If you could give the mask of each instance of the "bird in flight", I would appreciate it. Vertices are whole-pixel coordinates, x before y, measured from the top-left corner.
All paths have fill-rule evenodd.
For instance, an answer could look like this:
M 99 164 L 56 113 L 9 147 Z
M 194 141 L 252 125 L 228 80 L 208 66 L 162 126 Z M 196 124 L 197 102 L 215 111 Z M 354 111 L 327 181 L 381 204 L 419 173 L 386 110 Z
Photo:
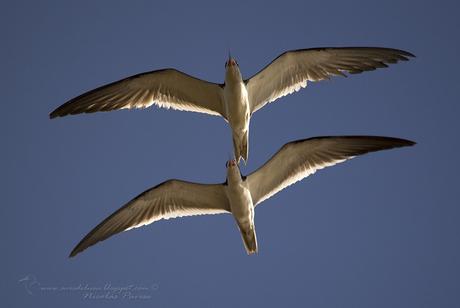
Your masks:
M 72 99 L 51 112 L 50 118 L 60 117 L 75 114 L 136 108 L 145 108 L 154 104 L 161 107 L 221 116 L 228 122 L 232 131 L 234 150 L 234 154 L 238 162 L 242 157 L 247 163 L 248 155 L 248 140 L 250 119 L 252 114 L 270 102 L 306 87 L 308 81 L 317 81 L 329 79 L 333 76 L 359 73 L 385 67 L 389 64 L 407 60 L 412 54 L 402 50 L 373 47 L 354 47 L 336 48 L 332 47 L 295 50 L 284 52 L 264 68 L 249 79 L 243 79 L 237 61 L 229 55 L 225 65 L 226 70 L 224 85 L 198 79 L 172 68 L 152 71 L 132 76 L 95 89 Z
M 411 146 L 415 144 L 411 141 L 397 138 L 370 136 L 337 136 L 333 137 L 319 137 L 294 141 L 286 144 L 261 167 L 247 176 L 242 176 L 236 159 L 229 160 L 226 165 L 227 169 L 227 178 L 225 182 L 220 184 L 199 184 L 175 179 L 166 181 L 144 192 L 126 204 L 103 221 L 87 234 L 71 252 L 70 257 L 74 256 L 91 246 L 111 236 L 124 231 L 150 224 L 159 220 L 187 216 L 226 213 L 232 214 L 240 231 L 245 248 L 248 254 L 252 254 L 258 251 L 254 220 L 255 208 L 263 201 L 285 188 L 323 168 L 328 167 L 366 153 L 400 147 Z

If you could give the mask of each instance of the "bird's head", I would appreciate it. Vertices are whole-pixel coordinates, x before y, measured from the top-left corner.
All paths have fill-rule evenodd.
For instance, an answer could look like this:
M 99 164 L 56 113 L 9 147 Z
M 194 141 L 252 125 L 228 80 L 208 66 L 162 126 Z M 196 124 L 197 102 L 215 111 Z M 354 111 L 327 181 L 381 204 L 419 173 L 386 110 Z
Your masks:
M 227 70 L 237 68 L 239 67 L 237 61 L 235 59 L 230 56 L 229 57 L 225 64 L 225 67 Z
M 226 162 L 226 167 L 229 168 L 238 167 L 238 163 L 237 163 L 236 159 L 233 158 Z
M 241 75 L 237 61 L 230 55 L 230 52 L 229 55 L 228 59 L 225 64 L 226 72 L 226 77 L 241 78 Z

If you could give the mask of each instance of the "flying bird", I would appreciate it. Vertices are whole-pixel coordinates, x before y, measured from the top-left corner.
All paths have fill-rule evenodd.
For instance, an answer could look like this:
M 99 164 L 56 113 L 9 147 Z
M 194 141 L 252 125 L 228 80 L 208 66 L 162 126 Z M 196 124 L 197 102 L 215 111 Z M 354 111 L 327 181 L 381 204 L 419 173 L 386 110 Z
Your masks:
M 243 79 L 237 61 L 229 55 L 225 65 L 225 81 L 222 85 L 198 79 L 172 68 L 143 73 L 114 82 L 85 93 L 67 102 L 51 112 L 50 118 L 60 117 L 72 114 L 88 113 L 121 109 L 145 108 L 154 104 L 161 107 L 221 116 L 229 123 L 232 132 L 235 158 L 239 161 L 240 157 L 246 162 L 248 158 L 248 140 L 250 119 L 252 114 L 267 104 L 307 86 L 307 82 L 325 80 L 337 75 L 346 76 L 345 73 L 354 74 L 385 67 L 389 64 L 407 60 L 415 55 L 402 50 L 373 47 L 354 47 L 336 48 L 332 47 L 295 50 L 284 52 L 264 68 L 249 79 Z
M 232 214 L 240 231 L 247 254 L 252 254 L 258 251 L 254 220 L 255 208 L 263 201 L 285 188 L 325 167 L 331 166 L 365 153 L 394 148 L 415 145 L 412 141 L 396 138 L 369 136 L 339 136 L 337 137 L 319 137 L 294 141 L 286 144 L 261 167 L 247 176 L 242 176 L 236 159 L 229 160 L 226 165 L 227 169 L 227 178 L 225 182 L 220 184 L 199 184 L 175 179 L 166 181 L 144 192 L 132 200 L 108 217 L 85 236 L 73 250 L 69 256 L 72 257 L 93 245 L 115 234 L 128 230 L 150 224 L 159 220 L 187 216 L 226 213 Z

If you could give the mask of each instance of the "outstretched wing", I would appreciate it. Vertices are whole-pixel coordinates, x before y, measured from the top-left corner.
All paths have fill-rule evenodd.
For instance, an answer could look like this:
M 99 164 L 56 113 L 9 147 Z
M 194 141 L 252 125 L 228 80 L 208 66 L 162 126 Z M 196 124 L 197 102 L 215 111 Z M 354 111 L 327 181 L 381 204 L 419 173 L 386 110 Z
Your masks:
M 103 86 L 83 94 L 67 102 L 59 107 L 50 114 L 50 118 L 75 114 L 136 108 L 145 108 L 155 104 L 160 107 L 169 108 L 186 111 L 199 112 L 214 115 L 220 115 L 225 117 L 222 100 L 223 94 L 222 88 L 220 85 L 201 80 L 193 77 L 174 69 L 164 69 L 140 74 Z
M 270 102 L 274 101 L 278 98 L 290 94 L 307 86 L 307 81 L 317 81 L 324 80 L 336 75 L 346 76 L 345 73 L 355 74 L 380 68 L 386 67 L 390 63 L 396 63 L 399 61 L 407 61 L 409 57 L 414 57 L 411 53 L 401 50 L 385 48 L 371 47 L 347 47 L 345 48 L 321 48 L 294 50 L 283 53 L 263 69 L 246 81 L 248 91 L 251 113 L 255 112 Z
M 70 258 L 89 247 L 111 236 L 120 232 L 150 224 L 161 219 L 167 219 L 186 216 L 225 213 L 230 212 L 230 208 L 223 184 L 200 184 L 176 180 L 169 180 L 153 188 L 146 191 L 135 198 L 108 217 L 85 236 L 73 250 L 70 255 Z
M 319 137 L 295 141 L 286 144 L 268 161 L 261 167 L 247 177 L 248 186 L 255 206 L 285 188 L 325 167 L 331 166 L 365 153 L 394 148 L 414 145 L 414 142 L 407 140 L 395 138 L 372 136 L 338 136 L 336 137 Z

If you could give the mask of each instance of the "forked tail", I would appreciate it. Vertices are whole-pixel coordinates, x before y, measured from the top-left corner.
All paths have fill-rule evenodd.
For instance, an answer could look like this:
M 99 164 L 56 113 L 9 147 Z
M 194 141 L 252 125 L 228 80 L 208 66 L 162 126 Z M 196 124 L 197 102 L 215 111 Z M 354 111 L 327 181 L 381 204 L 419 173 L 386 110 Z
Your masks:
M 256 234 L 255 230 L 253 227 L 251 228 L 246 229 L 248 230 L 244 230 L 240 228 L 240 230 L 245 248 L 248 255 L 253 254 L 258 252 L 258 248 Z
M 233 141 L 235 157 L 239 162 L 241 156 L 245 162 L 245 164 L 247 163 L 248 155 L 248 131 L 247 131 L 240 137 L 234 133 L 233 137 Z

